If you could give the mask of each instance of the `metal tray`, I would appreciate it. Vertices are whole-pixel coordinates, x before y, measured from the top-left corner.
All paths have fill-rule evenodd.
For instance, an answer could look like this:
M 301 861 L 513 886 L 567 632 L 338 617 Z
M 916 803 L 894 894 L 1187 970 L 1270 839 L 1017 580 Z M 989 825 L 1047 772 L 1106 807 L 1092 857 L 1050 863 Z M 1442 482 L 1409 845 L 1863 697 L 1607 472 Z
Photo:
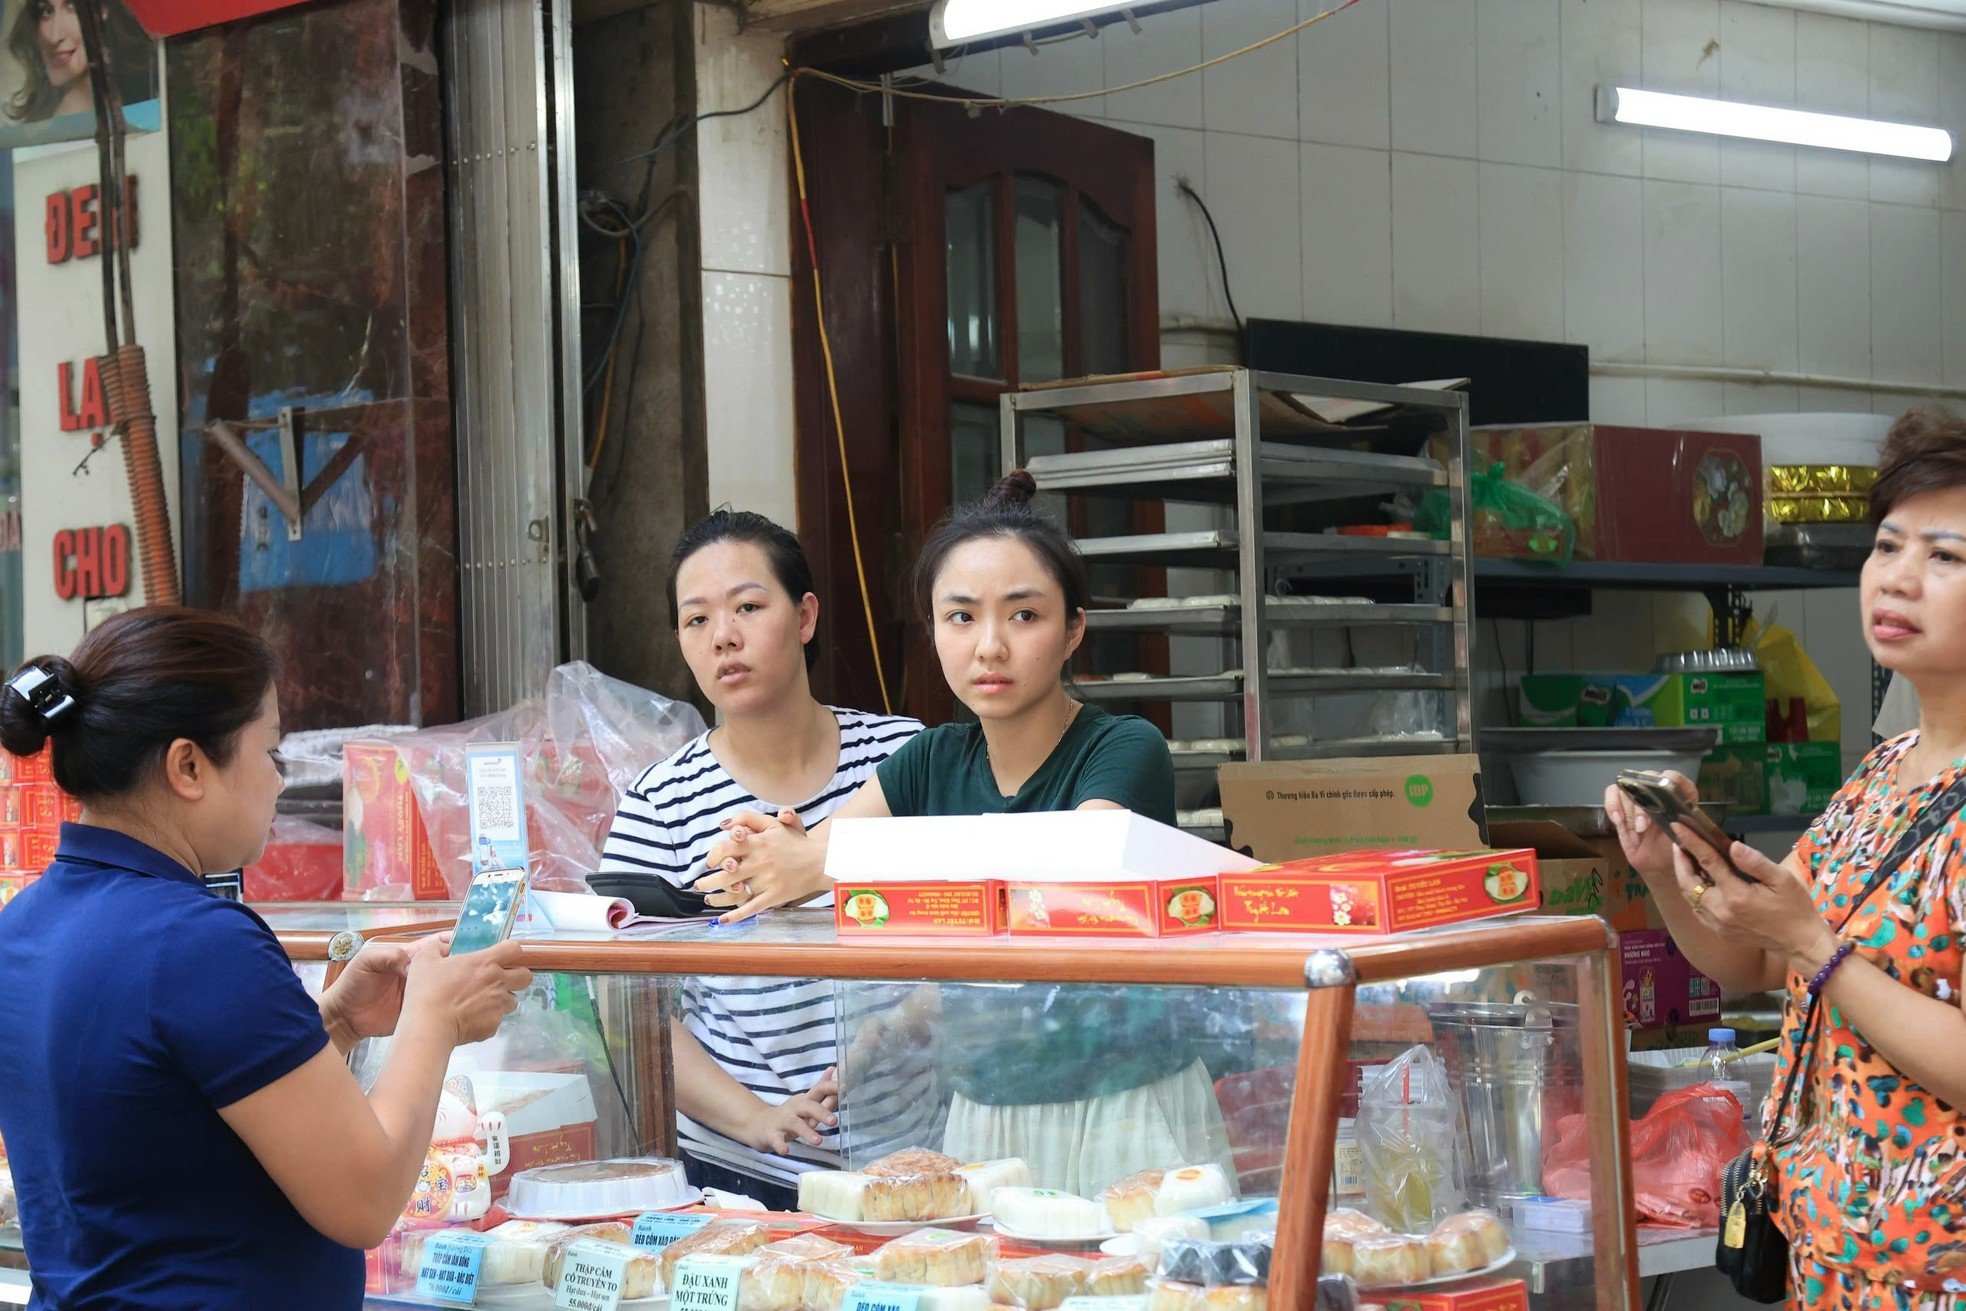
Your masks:
M 1615 831 L 1603 807 L 1532 806 L 1515 805 L 1511 806 L 1488 806 L 1485 813 L 1489 824 L 1540 822 L 1551 823 L 1581 837 L 1615 837 Z M 1724 825 L 1732 806 L 1726 803 L 1703 803 L 1701 808 L 1718 823 Z
M 1301 627 L 1324 626 L 1446 624 L 1456 620 L 1452 608 L 1414 604 L 1337 604 L 1327 605 L 1279 604 L 1272 600 L 1265 608 L 1267 621 L 1270 625 Z M 1240 630 L 1240 605 L 1113 610 L 1095 610 L 1087 612 L 1087 628 L 1097 631 L 1191 633 L 1209 635 L 1236 635 Z

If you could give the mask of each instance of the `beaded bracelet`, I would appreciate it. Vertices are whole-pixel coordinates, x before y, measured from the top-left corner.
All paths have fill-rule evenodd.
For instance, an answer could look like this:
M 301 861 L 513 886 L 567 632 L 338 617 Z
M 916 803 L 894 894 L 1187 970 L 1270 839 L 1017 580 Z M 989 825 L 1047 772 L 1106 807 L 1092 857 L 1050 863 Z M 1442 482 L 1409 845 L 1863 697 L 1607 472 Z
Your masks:
M 1831 976 L 1854 950 L 1854 944 L 1849 941 L 1841 941 L 1829 959 L 1815 975 L 1809 984 L 1807 990 L 1808 995 L 1813 998 L 1819 995 Z

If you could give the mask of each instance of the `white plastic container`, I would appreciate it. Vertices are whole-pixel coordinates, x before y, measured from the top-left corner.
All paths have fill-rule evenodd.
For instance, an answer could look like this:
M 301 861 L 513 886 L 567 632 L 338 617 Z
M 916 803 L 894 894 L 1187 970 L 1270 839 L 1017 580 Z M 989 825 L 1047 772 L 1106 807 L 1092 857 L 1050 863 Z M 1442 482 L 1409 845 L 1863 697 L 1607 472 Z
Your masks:
M 1510 759 L 1522 805 L 1536 806 L 1601 807 L 1606 789 L 1614 783 L 1619 773 L 1627 769 L 1676 771 L 1697 783 L 1702 756 L 1696 753 L 1625 751 L 1553 751 L 1517 755 Z
M 514 1216 L 529 1219 L 569 1220 L 623 1216 L 690 1205 L 702 1198 L 700 1191 L 689 1186 L 681 1163 L 666 1158 L 652 1157 L 561 1164 L 526 1170 L 514 1176 L 504 1205 Z

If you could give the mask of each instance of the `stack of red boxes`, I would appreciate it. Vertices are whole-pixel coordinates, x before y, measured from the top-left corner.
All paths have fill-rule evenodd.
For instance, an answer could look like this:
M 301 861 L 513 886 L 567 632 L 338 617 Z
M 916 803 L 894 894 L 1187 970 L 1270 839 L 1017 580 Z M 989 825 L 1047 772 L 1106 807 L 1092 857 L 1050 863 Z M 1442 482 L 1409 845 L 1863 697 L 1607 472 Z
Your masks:
M 62 822 L 80 818 L 80 803 L 60 790 L 53 780 L 50 751 L 46 747 L 32 757 L 16 757 L 0 749 L 0 909 L 34 880 L 54 858 Z

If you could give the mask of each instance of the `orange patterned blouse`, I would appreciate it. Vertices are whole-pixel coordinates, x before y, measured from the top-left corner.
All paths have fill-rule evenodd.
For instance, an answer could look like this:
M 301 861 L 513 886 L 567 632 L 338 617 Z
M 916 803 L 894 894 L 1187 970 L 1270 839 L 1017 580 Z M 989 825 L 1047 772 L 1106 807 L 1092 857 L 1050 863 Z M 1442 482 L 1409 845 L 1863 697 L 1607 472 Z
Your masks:
M 1966 1116 L 1899 1072 L 1827 1003 L 1788 1120 L 1794 1141 L 1777 1152 L 1781 1184 L 1780 1225 L 1792 1244 L 1822 1264 L 1869 1280 L 1934 1291 L 1966 1278 Z M 1860 955 L 1909 988 L 1957 1005 L 1962 981 L 1962 931 L 1966 931 L 1966 811 L 1920 850 L 1908 856 L 1886 886 L 1875 892 L 1843 930 Z M 1960 774 L 1957 764 L 1907 797 L 1896 791 L 1897 764 L 1918 739 L 1915 732 L 1875 748 L 1794 850 L 1811 877 L 1817 907 L 1834 927 L 1916 811 Z M 1772 1117 L 1800 1041 L 1808 978 L 1792 973 L 1787 986 L 1783 1040 L 1763 1122 Z

